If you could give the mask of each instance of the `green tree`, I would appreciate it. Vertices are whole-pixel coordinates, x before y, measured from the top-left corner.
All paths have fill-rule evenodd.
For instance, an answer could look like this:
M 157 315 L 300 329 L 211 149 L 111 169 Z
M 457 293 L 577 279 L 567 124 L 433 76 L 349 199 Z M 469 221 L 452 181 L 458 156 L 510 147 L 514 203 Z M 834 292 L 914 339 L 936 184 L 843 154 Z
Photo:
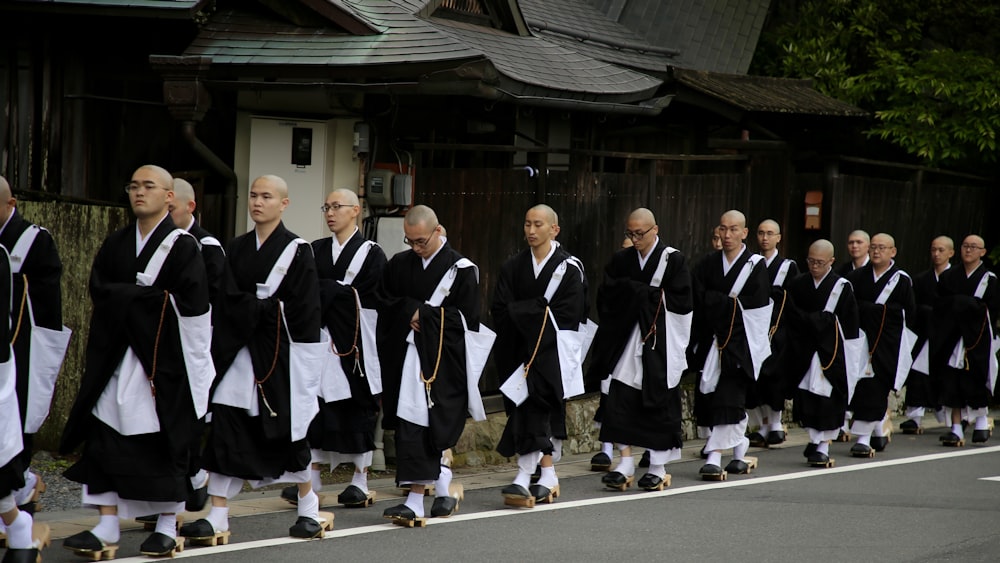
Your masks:
M 777 0 L 760 42 L 751 71 L 755 74 L 813 79 L 817 90 L 871 111 L 874 119 L 866 135 L 896 145 L 929 166 L 959 167 L 980 171 L 997 163 L 998 132 L 1000 128 L 1000 66 L 997 53 L 1000 46 L 1000 3 L 974 0 Z

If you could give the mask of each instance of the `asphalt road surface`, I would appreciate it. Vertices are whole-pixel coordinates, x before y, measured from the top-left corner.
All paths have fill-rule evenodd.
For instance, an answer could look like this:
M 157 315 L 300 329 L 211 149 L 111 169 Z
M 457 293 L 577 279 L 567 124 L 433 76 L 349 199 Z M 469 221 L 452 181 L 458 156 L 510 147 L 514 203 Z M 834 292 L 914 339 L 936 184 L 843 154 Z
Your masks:
M 296 515 L 293 511 L 231 519 L 232 544 L 218 547 L 188 547 L 177 559 L 194 557 L 205 563 L 245 563 L 285 561 L 612 561 L 765 561 L 769 563 L 814 561 L 943 562 L 1000 561 L 1000 440 L 958 449 L 942 447 L 937 439 L 943 429 L 920 436 L 895 435 L 888 449 L 873 459 L 854 459 L 848 454 L 849 444 L 833 444 L 834 469 L 814 469 L 805 465 L 800 443 L 778 449 L 750 451 L 761 463 L 751 475 L 731 477 L 725 482 L 702 482 L 696 474 L 702 462 L 691 454 L 667 467 L 673 478 L 671 487 L 661 492 L 642 492 L 633 488 L 623 493 L 602 488 L 598 473 L 579 474 L 585 458 L 574 461 L 575 475 L 561 477 L 562 496 L 554 503 L 527 510 L 504 507 L 498 486 L 467 491 L 459 513 L 449 519 L 432 519 L 425 529 L 405 529 L 380 518 L 383 509 L 403 501 L 401 497 L 384 498 L 368 509 L 335 508 L 335 529 L 322 540 L 294 540 L 285 536 Z M 133 557 L 147 533 L 131 530 L 123 533 L 118 561 L 149 561 L 144 557 Z M 83 561 L 56 542 L 42 554 L 46 562 Z

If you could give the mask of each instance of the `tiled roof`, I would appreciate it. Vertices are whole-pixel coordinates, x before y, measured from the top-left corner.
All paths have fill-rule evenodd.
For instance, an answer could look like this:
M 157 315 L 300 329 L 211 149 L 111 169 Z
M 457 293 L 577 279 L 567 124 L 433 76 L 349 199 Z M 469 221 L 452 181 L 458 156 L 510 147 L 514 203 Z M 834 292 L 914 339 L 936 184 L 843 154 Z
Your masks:
M 197 12 L 208 0 L 7 0 L 6 4 L 25 9 L 70 11 L 76 13 L 87 13 L 124 15 L 141 11 L 153 11 L 161 13 L 170 13 L 175 12 L 181 15 Z
M 649 44 L 644 38 L 623 25 L 610 20 L 586 0 L 519 0 L 520 7 L 533 32 L 551 42 L 600 60 L 633 68 L 663 73 L 673 58 L 638 49 L 617 47 L 609 44 L 607 40 L 626 45 L 636 45 Z M 554 23 L 561 27 L 579 31 L 581 35 L 594 36 L 594 40 L 584 40 L 548 30 L 545 25 Z
M 628 0 L 590 0 L 591 4 L 609 19 L 624 26 L 654 45 L 679 49 L 680 53 L 670 64 L 686 68 L 718 72 L 742 74 L 749 68 L 771 0 Z M 557 4 L 579 0 L 543 0 Z
M 675 69 L 673 73 L 675 82 L 749 112 L 802 114 L 851 117 L 863 117 L 869 115 L 866 111 L 816 91 L 808 80 L 727 74 Z
M 659 79 L 603 61 L 538 37 L 517 35 L 475 25 L 433 18 L 425 20 L 415 16 L 424 4 L 410 0 L 339 0 L 340 4 L 380 33 L 364 35 L 352 35 L 336 27 L 306 28 L 280 22 L 264 13 L 230 9 L 214 14 L 187 49 L 184 55 L 210 57 L 214 66 L 275 66 L 304 68 L 351 67 L 488 60 L 501 76 L 504 90 L 515 95 L 552 95 L 559 92 L 574 99 L 592 99 L 609 96 L 626 103 L 650 98 L 662 83 Z

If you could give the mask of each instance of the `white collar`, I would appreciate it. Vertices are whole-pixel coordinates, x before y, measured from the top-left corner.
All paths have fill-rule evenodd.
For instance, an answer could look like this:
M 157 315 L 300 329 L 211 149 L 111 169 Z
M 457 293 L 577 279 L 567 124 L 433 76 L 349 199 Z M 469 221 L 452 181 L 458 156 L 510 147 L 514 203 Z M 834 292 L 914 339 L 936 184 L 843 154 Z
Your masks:
M 832 271 L 832 267 L 827 269 L 827 271 L 822 278 L 818 281 L 814 280 L 813 278 L 814 287 L 818 289 L 818 287 L 822 284 L 825 279 Z
M 336 263 L 346 244 L 353 238 L 354 234 L 359 231 L 356 225 L 351 235 L 344 244 L 340 243 L 336 233 L 331 233 L 332 244 L 331 247 L 331 254 L 333 263 Z
M 529 252 L 533 269 L 534 277 L 537 279 L 550 258 L 553 256 L 557 246 L 554 241 L 550 241 L 550 250 L 542 260 L 541 262 L 537 262 L 534 257 L 534 256 L 529 247 Z
M 426 270 L 430 263 L 443 248 L 447 242 L 447 238 L 445 236 L 441 236 L 441 243 L 439 247 L 432 255 L 425 259 L 422 259 L 422 267 Z
M 739 254 L 738 253 L 735 259 L 731 262 L 727 260 L 725 251 L 724 250 L 720 252 L 722 259 L 723 275 L 727 275 L 735 263 L 742 255 L 746 250 L 746 245 L 741 242 L 741 248 Z
M 150 230 L 146 237 L 142 237 L 137 220 L 135 230 L 136 252 L 136 257 L 140 254 L 146 243 L 149 239 L 149 237 L 159 226 L 169 214 L 169 212 L 165 212 L 163 217 L 162 217 L 154 228 Z
M 641 271 L 645 266 L 654 249 L 659 245 L 660 240 L 657 234 L 652 246 L 651 246 L 649 251 L 644 257 L 637 249 L 636 254 L 637 254 L 640 268 Z

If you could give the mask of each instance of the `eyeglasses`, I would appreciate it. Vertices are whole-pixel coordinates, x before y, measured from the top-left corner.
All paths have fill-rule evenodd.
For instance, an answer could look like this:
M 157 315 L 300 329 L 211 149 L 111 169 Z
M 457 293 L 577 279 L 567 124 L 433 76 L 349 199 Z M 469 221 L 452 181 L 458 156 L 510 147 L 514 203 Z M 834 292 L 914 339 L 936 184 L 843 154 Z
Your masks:
M 828 260 L 815 259 L 811 258 L 807 258 L 806 261 L 809 266 L 813 266 L 817 267 L 826 265 L 828 262 Z
M 778 235 L 781 234 L 773 231 L 758 231 L 758 236 L 765 237 L 763 236 L 769 237 L 773 237 Z
M 633 241 L 637 241 L 642 240 L 645 235 L 655 228 L 655 224 L 654 226 L 649 228 L 645 231 L 640 232 L 638 231 L 631 231 L 627 230 L 624 232 L 624 236 L 629 239 Z
M 320 207 L 320 210 L 325 214 L 331 210 L 338 211 L 342 208 L 355 207 L 352 205 L 343 204 L 337 203 L 332 204 L 325 204 Z
M 873 252 L 880 252 L 878 253 L 884 252 L 893 248 L 895 248 L 893 246 L 881 245 L 872 245 L 868 248 Z
M 986 248 L 984 247 L 975 245 L 965 244 L 964 244 L 960 246 L 962 250 L 972 251 L 979 250 L 983 250 Z
M 168 190 L 170 189 L 159 185 L 152 181 L 146 181 L 144 182 L 132 182 L 124 186 L 125 193 L 128 194 L 142 190 L 150 191 L 157 188 L 162 188 Z
M 435 226 L 431 233 L 428 237 L 414 240 L 412 240 L 405 236 L 403 238 L 403 243 L 413 248 L 425 248 L 429 243 L 433 237 L 437 232 L 439 226 Z

